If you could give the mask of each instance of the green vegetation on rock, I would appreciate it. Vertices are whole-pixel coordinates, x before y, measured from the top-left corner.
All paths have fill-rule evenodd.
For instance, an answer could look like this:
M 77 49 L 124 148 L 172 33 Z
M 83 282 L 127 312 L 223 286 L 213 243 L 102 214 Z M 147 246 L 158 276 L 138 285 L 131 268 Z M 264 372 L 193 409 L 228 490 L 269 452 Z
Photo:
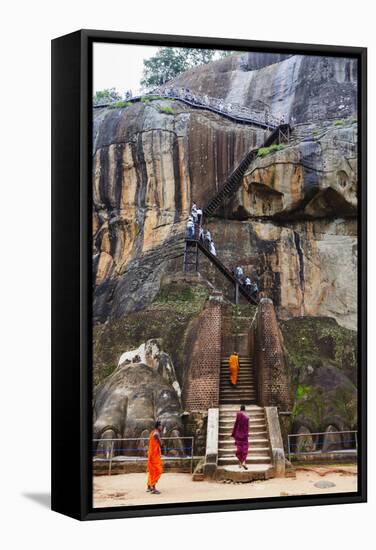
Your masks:
M 318 432 L 325 431 L 329 425 L 333 425 L 340 429 L 356 429 L 357 421 L 357 394 L 356 390 L 357 374 L 357 336 L 355 332 L 340 326 L 333 318 L 303 317 L 279 322 L 283 338 L 286 357 L 290 373 L 294 398 L 291 420 L 295 430 L 302 425 L 311 430 Z
M 109 108 L 121 108 L 128 107 L 132 106 L 132 102 L 127 102 L 129 101 L 120 100 L 122 101 L 117 101 L 110 104 L 112 105 L 109 105 Z
M 268 147 L 262 147 L 258 149 L 257 156 L 258 157 L 262 158 L 268 155 L 268 154 L 276 152 L 282 150 L 285 146 L 282 144 L 274 144 Z
M 166 114 L 174 114 L 174 111 L 172 107 L 168 105 L 159 105 L 158 108 L 159 111 Z
M 280 325 L 283 336 L 287 360 L 292 374 L 296 377 L 300 369 L 307 366 L 318 367 L 328 363 L 343 371 L 353 382 L 357 364 L 357 332 L 341 327 L 333 318 L 305 317 L 303 318 L 294 318 L 287 321 L 280 321 Z
M 176 368 L 183 367 L 185 343 L 190 323 L 194 318 L 198 316 L 204 307 L 208 296 L 208 289 L 201 285 L 189 285 L 185 283 L 172 283 L 162 287 L 151 305 L 140 311 L 135 311 L 117 319 L 111 320 L 107 323 L 94 326 L 93 337 L 94 371 L 94 386 L 98 384 L 114 370 L 122 353 L 136 348 L 141 344 L 152 338 L 163 338 L 163 349 L 172 356 Z

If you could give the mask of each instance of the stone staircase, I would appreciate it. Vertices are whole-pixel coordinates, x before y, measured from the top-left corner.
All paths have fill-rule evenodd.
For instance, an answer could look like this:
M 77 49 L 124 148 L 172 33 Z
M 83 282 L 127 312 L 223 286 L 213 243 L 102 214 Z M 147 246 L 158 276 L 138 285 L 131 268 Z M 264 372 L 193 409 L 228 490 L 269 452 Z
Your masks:
M 250 404 L 256 404 L 256 389 L 254 375 L 253 362 L 250 357 L 239 356 L 239 370 L 238 379 L 236 387 L 233 387 L 230 381 L 228 357 L 222 357 L 220 373 L 220 404 L 223 405 L 229 404 L 233 405 Z
M 236 415 L 240 407 L 237 405 L 220 405 L 219 412 L 218 464 L 217 473 L 217 479 L 244 482 L 250 481 L 256 479 L 267 479 L 273 476 L 273 468 L 272 464 L 269 437 L 266 422 L 264 408 L 256 405 L 250 405 L 246 406 L 246 413 L 249 417 L 249 451 L 247 461 L 248 470 L 240 469 L 235 455 L 236 449 L 234 440 L 231 436 L 232 429 L 235 421 Z
M 257 479 L 267 479 L 273 476 L 273 469 L 271 457 L 270 444 L 264 409 L 256 404 L 257 400 L 252 358 L 239 356 L 239 372 L 237 385 L 234 389 L 230 382 L 228 359 L 223 357 L 221 362 L 218 448 L 217 479 L 238 482 L 246 482 Z M 249 417 L 249 451 L 247 461 L 248 470 L 240 470 L 235 453 L 236 451 L 235 442 L 231 435 L 236 416 L 241 404 L 246 405 L 246 413 Z

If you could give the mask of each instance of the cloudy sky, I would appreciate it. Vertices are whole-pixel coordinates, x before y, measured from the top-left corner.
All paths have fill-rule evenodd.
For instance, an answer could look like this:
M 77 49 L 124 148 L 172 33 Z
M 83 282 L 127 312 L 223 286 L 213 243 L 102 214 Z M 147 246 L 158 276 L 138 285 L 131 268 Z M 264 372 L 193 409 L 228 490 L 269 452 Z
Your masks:
M 108 88 L 116 88 L 119 93 L 123 96 L 126 90 L 131 89 L 134 94 L 139 91 L 143 68 L 143 59 L 154 56 L 159 47 L 120 44 L 98 43 L 94 43 L 93 70 L 93 92 Z
M 125 91 L 131 89 L 135 96 L 140 90 L 140 82 L 142 78 L 143 68 L 143 60 L 151 57 L 155 55 L 160 47 L 137 45 L 101 43 L 94 43 L 93 49 L 94 53 L 93 58 L 93 93 L 100 90 L 114 88 L 123 96 Z

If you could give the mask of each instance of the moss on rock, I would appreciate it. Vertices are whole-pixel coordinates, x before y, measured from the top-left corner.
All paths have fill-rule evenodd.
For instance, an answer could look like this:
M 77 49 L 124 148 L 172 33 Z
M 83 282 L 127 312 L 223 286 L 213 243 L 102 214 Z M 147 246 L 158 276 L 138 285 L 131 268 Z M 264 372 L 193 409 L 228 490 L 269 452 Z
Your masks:
M 117 319 L 110 320 L 103 324 L 95 325 L 93 333 L 94 383 L 95 387 L 116 368 L 120 355 L 126 351 L 136 348 L 145 341 L 154 338 L 162 338 L 164 350 L 171 355 L 179 378 L 184 362 L 183 353 L 186 334 L 190 321 L 202 311 L 208 297 L 208 290 L 200 285 L 190 286 L 183 283 L 173 283 L 161 289 L 150 306 L 140 311 L 136 311 Z
M 356 389 L 357 373 L 357 333 L 342 327 L 332 318 L 323 318 L 303 317 L 280 322 L 280 327 L 283 335 L 285 351 L 292 382 L 292 389 L 295 395 L 292 418 L 292 429 L 296 432 L 301 425 L 306 426 L 312 431 L 325 431 L 329 425 L 333 425 L 340 429 L 355 429 L 357 422 L 357 393 Z
M 317 367 L 329 364 L 339 369 L 350 378 L 352 382 L 356 385 L 357 357 L 357 332 L 339 326 L 335 319 L 320 317 L 302 317 L 279 322 L 283 336 L 287 360 L 293 380 L 297 381 L 301 369 L 308 366 Z

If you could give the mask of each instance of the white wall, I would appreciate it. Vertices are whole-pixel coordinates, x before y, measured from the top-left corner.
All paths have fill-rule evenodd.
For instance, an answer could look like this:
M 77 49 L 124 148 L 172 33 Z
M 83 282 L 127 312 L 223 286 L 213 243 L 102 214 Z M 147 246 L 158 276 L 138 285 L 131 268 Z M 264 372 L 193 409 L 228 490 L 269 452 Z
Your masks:
M 233 548 L 243 535 L 245 547 L 274 548 L 277 543 L 280 549 L 301 547 L 308 549 L 340 547 L 344 550 L 356 547 L 360 539 L 374 539 L 375 503 L 375 425 L 375 400 L 374 350 L 370 354 L 370 493 L 370 504 L 247 512 L 99 522 L 82 524 L 53 513 L 24 494 L 44 494 L 49 492 L 50 343 L 50 163 L 50 39 L 80 28 L 91 28 L 254 39 L 369 46 L 370 91 L 369 120 L 375 120 L 375 30 L 370 1 L 314 0 L 308 2 L 285 0 L 219 2 L 190 0 L 184 4 L 180 2 L 77 0 L 66 0 L 58 2 L 15 0 L 2 4 L 1 58 L 1 102 L 0 133 L 2 158 L 1 167 L 1 237 L 2 267 L 0 274 L 2 339 L 1 352 L 1 436 L 2 442 L 0 480 L 1 536 L 8 539 L 5 548 L 87 548 L 91 550 L 110 548 L 146 548 L 149 537 L 154 537 L 153 548 L 180 550 L 202 548 L 205 542 L 211 548 Z M 376 205 L 374 155 L 370 154 L 370 204 Z M 375 218 L 371 209 L 370 242 L 375 238 Z M 374 124 L 368 149 L 372 153 L 376 150 Z M 370 258 L 371 273 L 375 272 L 375 261 L 373 253 Z M 375 307 L 375 291 L 371 289 L 371 306 Z

